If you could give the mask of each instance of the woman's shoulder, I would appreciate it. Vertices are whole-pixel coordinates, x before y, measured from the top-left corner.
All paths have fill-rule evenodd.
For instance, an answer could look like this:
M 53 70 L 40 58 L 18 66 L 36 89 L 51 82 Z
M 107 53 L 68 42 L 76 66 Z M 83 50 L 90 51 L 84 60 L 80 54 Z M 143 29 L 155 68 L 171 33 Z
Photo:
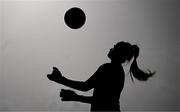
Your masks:
M 102 70 L 102 69 L 105 70 L 111 70 L 114 69 L 112 70 L 117 69 L 119 72 L 119 70 L 124 72 L 123 67 L 121 66 L 115 66 L 111 63 L 105 63 L 103 64 L 98 68 Z

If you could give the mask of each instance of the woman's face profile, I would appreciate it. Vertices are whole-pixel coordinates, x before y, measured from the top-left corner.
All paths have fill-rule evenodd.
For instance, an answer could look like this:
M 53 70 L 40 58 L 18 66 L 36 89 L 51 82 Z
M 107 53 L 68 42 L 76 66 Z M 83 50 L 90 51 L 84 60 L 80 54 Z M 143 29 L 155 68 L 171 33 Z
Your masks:
M 115 44 L 117 45 L 113 45 L 115 46 L 109 50 L 108 56 L 111 60 L 112 62 L 112 60 L 117 62 L 124 63 L 126 60 L 126 56 L 124 54 L 126 49 L 123 48 L 125 47 L 121 45 L 123 44 Z
M 116 45 L 114 45 L 114 47 L 109 50 L 108 56 L 111 60 L 115 60 L 116 58 L 116 61 L 119 54 L 120 50 L 118 49 Z M 119 58 L 120 60 L 120 57 Z
M 111 60 L 113 56 L 114 46 L 112 49 L 111 47 L 108 53 L 108 56 Z

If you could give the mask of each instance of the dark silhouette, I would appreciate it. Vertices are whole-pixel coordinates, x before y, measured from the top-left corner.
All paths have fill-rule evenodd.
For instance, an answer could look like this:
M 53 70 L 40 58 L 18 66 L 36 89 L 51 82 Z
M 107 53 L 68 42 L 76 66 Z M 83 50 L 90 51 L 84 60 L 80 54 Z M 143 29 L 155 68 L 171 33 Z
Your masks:
M 81 91 L 87 91 L 93 89 L 94 89 L 93 94 L 93 96 L 85 96 L 77 95 L 74 91 L 62 89 L 60 93 L 60 97 L 62 97 L 62 101 L 77 101 L 91 104 L 91 111 L 120 111 L 119 101 L 121 92 L 124 86 L 125 75 L 123 69 L 122 64 L 126 62 L 129 62 L 134 58 L 130 68 L 130 74 L 133 81 L 133 77 L 141 81 L 145 81 L 154 74 L 148 70 L 148 72 L 144 72 L 138 68 L 136 60 L 139 54 L 139 47 L 136 45 L 131 45 L 130 43 L 124 42 L 119 42 L 113 47 L 115 48 L 111 48 L 108 54 L 108 56 L 111 61 L 112 62 L 101 65 L 98 69 L 87 81 L 83 82 L 70 80 L 62 76 L 61 72 L 55 67 L 53 67 L 53 72 L 47 76 L 50 80 Z
M 86 20 L 86 16 L 84 12 L 80 8 L 74 7 L 70 9 L 65 13 L 64 20 L 67 26 L 73 29 L 77 29 L 82 27 L 84 24 Z

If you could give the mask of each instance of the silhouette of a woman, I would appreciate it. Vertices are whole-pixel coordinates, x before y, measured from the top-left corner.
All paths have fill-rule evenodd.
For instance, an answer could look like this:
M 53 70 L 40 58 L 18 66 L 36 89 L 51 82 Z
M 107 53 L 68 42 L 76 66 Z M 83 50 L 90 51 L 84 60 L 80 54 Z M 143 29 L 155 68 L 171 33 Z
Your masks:
M 139 47 L 136 45 L 131 45 L 130 43 L 126 42 L 118 42 L 114 47 L 109 50 L 108 56 L 111 61 L 112 62 L 101 65 L 98 69 L 87 81 L 83 82 L 70 80 L 62 76 L 61 72 L 55 67 L 53 67 L 53 71 L 52 73 L 47 75 L 47 76 L 50 80 L 64 85 L 84 92 L 89 90 L 94 89 L 93 94 L 93 96 L 84 96 L 76 94 L 74 91 L 61 89 L 60 97 L 62 97 L 62 101 L 77 101 L 91 104 L 91 111 L 120 111 L 119 101 L 121 92 L 124 86 L 125 76 L 122 64 L 126 62 L 130 62 L 133 58 L 134 59 L 131 65 L 130 70 L 130 74 L 133 81 L 133 77 L 141 81 L 145 81 L 154 74 L 148 70 L 148 72 L 145 72 L 139 69 L 136 60 L 139 54 Z

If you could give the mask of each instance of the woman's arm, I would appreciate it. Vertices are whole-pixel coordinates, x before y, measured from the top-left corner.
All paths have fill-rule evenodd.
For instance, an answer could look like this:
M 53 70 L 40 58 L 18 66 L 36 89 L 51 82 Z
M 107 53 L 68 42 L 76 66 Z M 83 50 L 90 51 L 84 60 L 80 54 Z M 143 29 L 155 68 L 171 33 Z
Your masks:
M 64 77 L 63 77 L 58 81 L 60 82 L 56 82 L 62 84 L 71 88 L 76 89 L 81 91 L 85 91 L 84 92 L 89 90 L 93 88 L 93 84 L 91 83 L 94 83 L 89 81 L 91 80 L 84 81 L 86 82 L 79 81 L 75 81 L 68 79 Z
M 76 94 L 74 91 L 62 89 L 60 93 L 61 100 L 64 101 L 76 101 L 84 103 L 90 103 L 91 105 L 93 97 L 91 96 L 84 96 Z
M 78 95 L 77 98 L 78 96 L 77 101 L 84 103 L 90 103 L 91 105 L 93 97 L 91 96 L 86 96 Z
M 84 82 L 80 81 L 74 81 L 66 78 L 62 76 L 61 72 L 55 67 L 53 67 L 53 71 L 52 74 L 48 74 L 47 76 L 49 80 L 56 82 L 60 84 L 62 84 L 71 88 L 76 89 L 82 91 L 87 91 L 93 88 L 94 86 L 95 81 L 97 77 L 97 74 L 99 70 L 96 71 L 94 75 L 93 73 L 93 77 L 92 75 L 88 80 Z

